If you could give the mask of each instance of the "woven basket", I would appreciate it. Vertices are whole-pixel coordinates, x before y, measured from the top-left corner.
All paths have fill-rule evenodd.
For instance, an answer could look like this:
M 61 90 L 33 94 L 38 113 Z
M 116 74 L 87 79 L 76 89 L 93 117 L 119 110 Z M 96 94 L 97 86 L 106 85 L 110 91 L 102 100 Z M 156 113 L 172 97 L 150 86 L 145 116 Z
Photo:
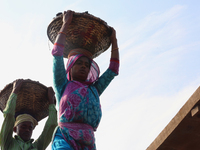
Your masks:
M 82 48 L 88 50 L 93 55 L 92 57 L 94 58 L 98 56 L 105 51 L 110 47 L 111 42 L 109 37 L 110 37 L 112 31 L 110 27 L 108 26 L 106 22 L 86 12 L 83 13 L 75 13 L 74 12 L 72 21 L 67 31 L 66 42 L 66 44 L 63 57 L 67 58 L 68 57 L 68 53 L 73 49 L 78 48 Z M 62 21 L 63 15 L 62 13 L 58 13 L 57 15 L 48 26 L 47 30 L 47 34 L 50 41 L 54 44 L 57 35 L 60 30 L 61 27 L 63 22 Z
M 38 82 L 34 81 L 27 79 L 29 80 L 24 80 L 24 81 L 17 96 L 17 102 L 16 107 L 15 114 L 20 114 L 27 113 L 31 115 L 38 121 L 39 121 L 46 117 L 49 113 L 48 106 L 49 108 L 48 93 L 48 88 L 42 84 Z M 5 86 L 3 90 L 1 91 L 0 92 L 0 109 L 3 113 L 4 108 L 5 109 L 7 101 L 12 91 L 14 80 L 13 82 Z

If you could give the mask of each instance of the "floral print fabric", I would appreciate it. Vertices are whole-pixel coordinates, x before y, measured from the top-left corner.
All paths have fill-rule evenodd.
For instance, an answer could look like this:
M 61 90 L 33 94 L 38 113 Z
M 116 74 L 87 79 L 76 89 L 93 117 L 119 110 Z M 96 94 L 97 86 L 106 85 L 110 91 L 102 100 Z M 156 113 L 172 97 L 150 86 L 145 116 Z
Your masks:
M 109 69 L 100 76 L 96 82 L 89 83 L 81 83 L 77 81 L 69 81 L 67 77 L 64 65 L 63 56 L 59 56 L 62 50 L 62 46 L 58 45 L 54 45 L 52 53 L 54 56 L 53 64 L 54 80 L 54 85 L 56 96 L 59 106 L 59 126 L 57 130 L 55 135 L 62 134 L 63 137 L 71 147 L 75 150 L 95 150 L 96 148 L 95 143 L 94 132 L 97 128 L 101 119 L 102 114 L 100 102 L 99 97 L 103 92 L 117 73 L 118 68 L 111 68 L 117 65 L 110 65 Z M 67 64 L 75 63 L 70 61 L 76 60 L 78 59 L 69 59 Z M 117 62 L 111 61 L 112 64 Z M 74 58 L 79 56 L 77 54 Z M 67 67 L 66 70 L 70 70 Z M 56 135 L 54 139 L 56 141 Z

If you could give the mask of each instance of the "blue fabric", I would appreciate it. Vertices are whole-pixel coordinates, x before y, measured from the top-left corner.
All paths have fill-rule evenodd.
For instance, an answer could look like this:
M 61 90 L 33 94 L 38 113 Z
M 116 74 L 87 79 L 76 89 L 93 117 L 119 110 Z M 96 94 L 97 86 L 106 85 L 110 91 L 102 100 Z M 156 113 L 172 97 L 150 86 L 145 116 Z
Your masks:
M 95 131 L 98 126 L 102 115 L 100 102 L 99 97 L 103 92 L 112 80 L 117 74 L 110 69 L 107 69 L 99 78 L 96 82 L 90 85 L 84 85 L 77 81 L 67 81 L 66 73 L 64 65 L 63 56 L 54 56 L 53 63 L 54 85 L 56 96 L 58 102 L 59 108 L 59 116 L 60 114 L 59 122 L 66 123 L 71 122 L 82 123 L 90 125 Z M 73 129 L 65 127 L 61 129 L 64 136 L 67 141 L 66 143 L 70 145 L 73 149 L 82 150 L 95 150 L 96 148 L 94 141 L 95 141 L 93 131 L 89 130 L 91 129 L 85 130 L 79 129 L 74 131 Z M 54 147 L 59 146 L 64 138 L 58 142 L 56 142 L 57 137 L 61 131 L 57 130 L 56 135 Z M 67 93 L 66 86 L 68 90 L 72 90 L 71 92 Z M 88 144 L 87 142 L 92 142 L 92 144 Z M 78 84 L 79 87 L 74 89 Z M 64 99 L 61 98 L 64 97 Z
M 65 140 L 62 135 L 62 134 L 59 129 L 60 128 L 58 128 L 53 141 L 52 146 L 52 150 L 74 150 L 74 149 L 70 147 L 70 146 Z
M 56 96 L 58 103 L 58 107 L 63 93 L 66 87 L 67 82 L 68 82 L 65 69 L 64 64 L 63 56 L 53 56 L 53 73 L 54 71 L 53 81 L 55 89 L 54 88 Z M 109 84 L 111 81 L 117 74 L 112 71 L 109 69 L 108 69 L 99 77 L 98 81 L 93 84 L 96 89 L 97 89 L 98 93 L 99 97 L 100 96 Z
M 57 102 L 58 102 L 58 107 L 60 102 L 60 101 L 65 88 L 67 83 L 67 79 L 64 63 L 63 56 L 53 56 L 53 80 L 55 93 Z

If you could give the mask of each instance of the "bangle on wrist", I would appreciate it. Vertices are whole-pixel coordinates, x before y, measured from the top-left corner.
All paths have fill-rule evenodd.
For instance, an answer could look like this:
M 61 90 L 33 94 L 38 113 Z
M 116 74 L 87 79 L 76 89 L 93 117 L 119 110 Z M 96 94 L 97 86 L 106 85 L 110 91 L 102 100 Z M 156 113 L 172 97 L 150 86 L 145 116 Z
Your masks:
M 58 32 L 58 34 L 64 34 L 66 36 L 68 35 L 64 32 Z
M 120 48 L 115 48 L 111 50 L 111 52 L 119 49 Z

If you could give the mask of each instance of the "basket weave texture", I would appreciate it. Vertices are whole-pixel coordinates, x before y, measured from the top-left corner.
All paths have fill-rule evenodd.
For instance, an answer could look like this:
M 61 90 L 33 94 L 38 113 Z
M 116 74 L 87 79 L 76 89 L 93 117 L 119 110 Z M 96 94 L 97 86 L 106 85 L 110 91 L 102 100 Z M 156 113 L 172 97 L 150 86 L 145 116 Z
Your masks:
M 27 79 L 29 80 L 24 80 L 24 81 L 17 96 L 17 101 L 16 105 L 15 114 L 20 114 L 27 113 L 31 115 L 38 121 L 39 121 L 48 116 L 49 112 L 48 107 L 49 107 L 48 94 L 48 88 L 42 84 L 38 82 Z M 4 108 L 5 109 L 7 101 L 12 91 L 14 80 L 13 82 L 5 86 L 3 90 L 0 91 L 0 109 L 3 113 Z
M 80 13 L 74 12 L 73 17 L 71 24 L 69 26 L 67 31 L 66 42 L 64 53 L 63 57 L 67 58 L 70 51 L 70 50 L 78 48 L 82 48 L 88 50 L 93 55 L 92 58 L 94 58 L 98 56 L 105 51 L 110 47 L 111 42 L 109 37 L 110 37 L 112 31 L 110 27 L 108 26 L 106 22 L 88 13 L 89 12 Z M 63 22 L 62 23 L 63 14 L 59 13 L 51 22 L 48 26 L 47 30 L 47 34 L 50 41 L 54 44 L 57 35 L 60 30 L 61 27 Z

